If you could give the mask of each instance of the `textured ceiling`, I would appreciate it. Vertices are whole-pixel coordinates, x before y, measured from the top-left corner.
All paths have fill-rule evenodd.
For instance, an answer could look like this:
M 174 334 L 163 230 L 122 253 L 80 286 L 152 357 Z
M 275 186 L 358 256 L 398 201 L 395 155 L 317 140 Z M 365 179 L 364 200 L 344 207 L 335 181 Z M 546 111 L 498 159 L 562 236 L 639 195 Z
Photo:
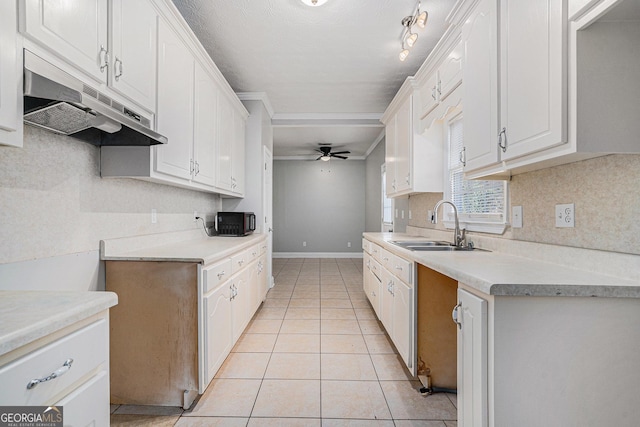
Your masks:
M 176 5 L 234 90 L 238 92 L 266 92 L 276 115 L 298 114 L 310 118 L 317 114 L 335 117 L 357 113 L 371 113 L 382 114 L 406 77 L 415 73 L 445 30 L 445 19 L 455 0 L 422 1 L 422 9 L 428 11 L 429 17 L 426 29 L 418 30 L 419 38 L 405 63 L 398 60 L 402 18 L 412 13 L 417 5 L 416 0 L 331 0 L 319 7 L 310 7 L 297 0 L 173 0 Z M 375 132 L 371 126 L 339 126 L 320 134 L 316 123 L 309 122 L 309 128 L 299 126 L 294 129 L 278 126 L 274 127 L 274 155 L 279 156 L 290 155 L 318 142 L 353 146 L 354 155 L 363 156 L 383 128 Z

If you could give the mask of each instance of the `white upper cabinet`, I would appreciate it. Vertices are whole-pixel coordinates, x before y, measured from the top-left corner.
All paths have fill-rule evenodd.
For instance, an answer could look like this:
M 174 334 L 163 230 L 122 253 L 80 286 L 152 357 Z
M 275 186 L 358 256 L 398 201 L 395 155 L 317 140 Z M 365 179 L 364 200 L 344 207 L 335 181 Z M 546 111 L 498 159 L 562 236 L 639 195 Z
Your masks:
M 551 0 L 502 0 L 500 4 L 500 86 L 500 120 L 499 131 L 505 130 L 501 136 L 500 147 L 502 160 L 507 160 L 548 148 L 566 142 L 566 95 L 565 16 L 563 12 L 563 2 Z
M 215 171 L 218 122 L 217 118 L 219 90 L 209 73 L 196 61 L 195 76 L 195 108 L 193 160 L 193 181 L 214 187 L 216 178 Z
M 17 31 L 17 1 L 2 1 L 0 5 L 0 122 L 0 144 L 22 147 L 23 141 L 22 107 L 23 103 L 22 93 L 22 60 L 21 50 L 18 44 Z
M 480 0 L 462 25 L 463 59 L 465 148 L 466 160 L 465 170 L 471 177 L 494 173 L 491 169 L 500 170 L 506 168 L 501 163 L 565 143 L 567 139 L 566 124 L 566 31 L 565 14 L 566 2 L 543 0 L 520 1 L 514 0 Z
M 195 61 L 190 51 L 168 24 L 161 20 L 159 24 L 158 41 L 158 91 L 157 114 L 157 131 L 168 138 L 168 144 L 154 147 L 155 152 L 154 171 L 189 180 L 193 169 L 192 161 L 194 102 L 194 73 Z
M 158 15 L 152 4 L 146 0 L 129 1 L 125 0 L 111 0 L 111 36 L 110 57 L 109 84 L 122 95 L 127 97 L 150 111 L 155 111 L 156 87 L 156 45 Z
M 151 0 L 65 0 L 64 3 L 44 0 L 24 0 L 24 25 L 23 32 L 28 39 L 34 41 L 40 50 L 56 55 L 59 64 L 78 70 L 98 83 L 109 87 L 122 96 L 151 112 L 155 112 L 156 74 L 156 39 L 158 14 Z
M 239 195 L 244 195 L 245 179 L 245 131 L 246 117 L 243 117 L 240 112 L 236 111 L 235 110 L 233 123 L 234 127 L 233 154 L 232 163 L 232 192 Z
M 24 0 L 25 26 L 24 30 L 27 36 L 37 41 L 40 45 L 53 52 L 58 56 L 100 82 L 107 82 L 107 70 L 109 66 L 107 25 L 108 21 L 108 0 L 66 0 L 62 3 L 57 1 L 37 0 Z
M 438 138 L 431 138 L 427 135 L 418 133 L 418 119 L 415 112 L 421 108 L 419 95 L 413 79 L 409 78 L 405 82 L 398 93 L 385 112 L 381 120 L 385 125 L 385 138 L 386 189 L 388 197 L 395 197 L 414 193 L 429 192 L 441 192 L 443 188 L 443 160 L 442 141 Z
M 463 63 L 464 135 L 466 170 L 471 170 L 496 163 L 498 159 L 497 132 L 498 105 L 497 42 L 497 0 L 481 0 L 462 26 L 462 41 L 465 54 Z
M 232 102 L 225 97 L 221 97 L 219 104 L 219 116 L 220 120 L 219 131 L 219 137 L 217 153 L 217 179 L 216 184 L 218 188 L 232 194 L 242 196 L 244 193 L 245 177 L 244 165 L 245 159 L 245 133 L 246 115 L 242 112 L 233 106 Z

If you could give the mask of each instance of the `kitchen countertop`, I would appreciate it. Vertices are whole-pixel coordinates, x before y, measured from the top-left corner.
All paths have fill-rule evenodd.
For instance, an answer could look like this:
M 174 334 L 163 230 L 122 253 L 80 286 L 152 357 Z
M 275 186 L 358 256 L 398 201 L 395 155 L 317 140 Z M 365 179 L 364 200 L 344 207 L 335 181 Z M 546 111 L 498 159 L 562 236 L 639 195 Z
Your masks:
M 144 247 L 133 250 L 128 250 L 130 245 L 121 245 L 118 239 L 101 241 L 101 259 L 108 261 L 118 260 L 125 261 L 164 261 L 201 263 L 206 265 L 217 261 L 265 240 L 266 234 L 255 233 L 247 236 L 237 237 L 204 237 Z
M 77 292 L 65 291 L 0 291 L 0 356 L 20 347 L 109 308 L 117 304 L 117 295 L 112 292 L 103 292 L 81 291 Z
M 426 238 L 398 233 L 363 233 L 366 239 L 378 244 L 390 252 L 423 265 L 452 278 L 488 295 L 505 296 L 551 296 L 640 298 L 640 282 L 571 268 L 558 264 L 549 263 L 499 252 L 476 251 L 413 251 L 394 245 L 389 241 L 398 240 L 431 240 Z

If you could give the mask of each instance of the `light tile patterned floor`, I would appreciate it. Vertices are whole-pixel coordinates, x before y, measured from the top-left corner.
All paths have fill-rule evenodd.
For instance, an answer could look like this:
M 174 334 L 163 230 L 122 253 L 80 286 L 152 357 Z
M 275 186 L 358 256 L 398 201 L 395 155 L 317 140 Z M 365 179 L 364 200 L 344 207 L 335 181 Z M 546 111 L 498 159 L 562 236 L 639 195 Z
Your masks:
M 112 408 L 111 425 L 116 426 L 306 426 L 330 427 L 347 426 L 456 427 L 456 396 L 447 394 L 421 395 L 419 382 L 413 380 L 398 357 L 394 348 L 362 291 L 362 259 L 274 259 L 273 270 L 276 284 L 206 391 L 192 409 L 122 406 Z

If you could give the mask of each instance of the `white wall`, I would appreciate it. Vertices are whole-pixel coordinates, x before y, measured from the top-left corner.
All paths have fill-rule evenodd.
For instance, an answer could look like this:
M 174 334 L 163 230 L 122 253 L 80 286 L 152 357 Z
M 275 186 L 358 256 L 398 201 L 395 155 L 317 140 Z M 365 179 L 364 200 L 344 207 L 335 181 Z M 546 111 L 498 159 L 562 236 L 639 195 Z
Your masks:
M 350 252 L 361 253 L 361 241 L 365 226 L 365 160 L 298 161 L 279 160 L 274 162 L 274 253 L 343 253 Z M 307 243 L 305 248 L 303 241 Z
M 5 288 L 9 279 L 3 273 L 6 264 L 27 261 L 24 265 L 30 268 L 35 265 L 30 261 L 56 257 L 69 261 L 69 269 L 77 267 L 82 271 L 97 271 L 99 240 L 105 239 L 200 228 L 193 220 L 194 210 L 211 218 L 220 208 L 220 196 L 131 179 L 101 179 L 99 171 L 99 148 L 88 143 L 25 126 L 24 131 L 24 148 L 0 147 L 0 288 Z M 157 224 L 151 224 L 151 209 L 157 209 Z M 88 254 L 89 256 L 69 257 L 70 254 Z M 24 283 L 19 285 L 27 288 L 33 284 Z M 92 263 L 88 268 L 80 263 Z M 61 277 L 53 277 L 61 283 Z

